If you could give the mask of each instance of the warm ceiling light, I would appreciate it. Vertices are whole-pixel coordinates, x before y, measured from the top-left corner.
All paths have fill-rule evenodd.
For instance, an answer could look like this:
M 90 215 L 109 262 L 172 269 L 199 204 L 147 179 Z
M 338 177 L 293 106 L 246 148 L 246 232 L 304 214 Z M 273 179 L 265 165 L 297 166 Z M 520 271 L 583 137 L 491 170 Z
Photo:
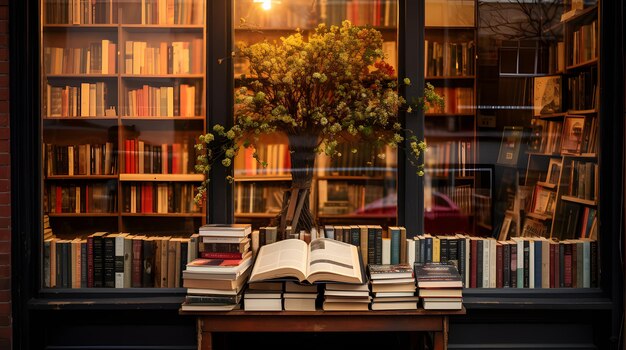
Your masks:
M 271 9 L 273 3 L 279 3 L 279 1 L 271 0 L 254 0 L 254 3 L 260 3 L 262 9 L 267 11 Z

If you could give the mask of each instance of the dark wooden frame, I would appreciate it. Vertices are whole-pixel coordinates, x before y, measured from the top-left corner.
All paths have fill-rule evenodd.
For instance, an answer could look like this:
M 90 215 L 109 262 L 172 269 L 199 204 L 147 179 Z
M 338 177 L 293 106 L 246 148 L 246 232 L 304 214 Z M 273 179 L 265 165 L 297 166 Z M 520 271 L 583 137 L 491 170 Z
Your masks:
M 81 311 L 88 315 L 92 312 L 116 313 L 120 311 L 144 313 L 147 324 L 155 312 L 170 315 L 179 307 L 183 294 L 182 290 L 92 290 L 88 292 L 63 290 L 53 292 L 40 290 L 41 238 L 40 202 L 41 182 L 36 174 L 40 174 L 39 124 L 36 116 L 39 110 L 39 63 L 38 0 L 9 1 L 10 21 L 10 100 L 11 174 L 12 284 L 13 342 L 15 350 L 35 348 L 31 341 L 40 335 L 42 322 L 33 322 L 50 316 Z M 481 319 L 513 321 L 529 313 L 540 319 L 566 319 L 571 315 L 611 314 L 610 320 L 602 320 L 602 325 L 607 325 L 607 337 L 598 341 L 602 348 L 617 348 L 621 341 L 619 337 L 623 312 L 623 267 L 621 242 L 623 238 L 624 140 L 624 119 L 619 117 L 624 115 L 624 81 L 620 77 L 624 77 L 624 7 L 621 2 L 604 0 L 600 8 L 601 25 L 600 87 L 603 98 L 600 108 L 600 204 L 600 248 L 602 276 L 600 289 L 508 290 L 469 289 L 464 292 L 464 302 L 469 312 L 463 323 Z M 232 0 L 212 0 L 209 7 L 208 36 L 212 46 L 208 56 L 208 113 L 211 123 L 228 124 L 232 122 L 232 66 L 218 63 L 218 59 L 228 60 L 232 35 Z M 424 1 L 400 0 L 399 43 L 400 76 L 409 77 L 414 83 L 400 92 L 409 100 L 418 95 L 425 82 L 416 65 L 401 64 L 423 56 L 423 45 L 417 45 L 424 39 L 423 18 Z M 400 160 L 399 167 L 399 223 L 418 233 L 424 222 L 418 216 L 409 214 L 423 210 L 422 182 L 410 165 Z M 215 181 L 211 183 L 211 194 L 207 214 L 210 221 L 232 222 L 232 188 Z M 423 115 L 401 115 L 406 127 L 417 131 L 417 137 L 423 136 Z M 213 178 L 223 177 L 221 168 L 217 166 Z

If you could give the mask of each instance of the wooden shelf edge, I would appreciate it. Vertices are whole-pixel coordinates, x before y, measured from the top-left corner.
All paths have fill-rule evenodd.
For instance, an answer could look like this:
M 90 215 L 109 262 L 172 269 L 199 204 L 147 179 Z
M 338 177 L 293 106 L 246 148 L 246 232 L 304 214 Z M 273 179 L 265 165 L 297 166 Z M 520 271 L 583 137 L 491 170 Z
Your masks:
M 190 120 L 204 121 L 207 118 L 204 116 L 192 116 L 188 117 L 182 116 L 124 116 L 120 118 L 123 121 L 136 120 L 140 120 L 163 121 L 169 121 Z
M 119 175 L 120 177 L 120 181 L 150 181 L 173 182 L 189 182 L 204 181 L 204 174 L 132 174 L 124 173 Z
M 52 218 L 53 217 L 86 217 L 84 218 L 93 217 L 117 217 L 118 213 L 116 212 L 114 213 L 49 213 L 45 214 Z
M 204 214 L 202 213 L 126 213 L 124 212 L 120 214 L 123 217 L 168 217 L 173 218 L 177 217 L 184 218 L 190 217 L 188 218 L 200 218 L 204 216 Z
M 268 175 L 245 175 L 243 176 L 235 176 L 234 179 L 235 182 L 254 182 L 258 181 L 261 182 L 284 181 L 292 181 L 291 175 L 278 175 L 274 176 Z
M 578 63 L 568 66 L 565 67 L 566 71 L 579 69 L 582 68 L 598 64 L 598 58 L 593 58 L 593 59 L 586 61 Z
M 589 206 L 597 206 L 597 201 L 593 200 L 582 199 L 577 197 L 563 195 L 562 194 L 561 199 L 565 201 L 572 202 Z
M 597 109 L 589 109 L 587 110 L 568 110 L 567 114 L 572 115 L 578 115 L 582 114 L 585 115 L 590 114 L 594 114 L 598 113 Z
M 553 189 L 557 187 L 557 185 L 555 184 L 550 183 L 541 181 L 538 181 L 537 184 L 538 185 L 542 187 L 549 188 L 549 189 Z
M 49 175 L 51 176 L 47 176 L 43 179 L 48 180 L 103 180 L 116 179 L 119 177 L 116 175 L 70 175 Z
M 553 219 L 552 218 L 552 216 L 548 215 L 541 214 L 537 213 L 529 212 L 531 213 L 527 213 L 526 216 L 536 219 L 544 221 Z

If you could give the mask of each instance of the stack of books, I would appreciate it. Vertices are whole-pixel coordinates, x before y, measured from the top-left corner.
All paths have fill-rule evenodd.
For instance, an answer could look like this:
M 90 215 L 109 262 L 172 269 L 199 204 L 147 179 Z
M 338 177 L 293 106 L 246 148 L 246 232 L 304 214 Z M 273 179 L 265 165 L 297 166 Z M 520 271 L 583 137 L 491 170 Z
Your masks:
M 284 301 L 284 310 L 289 311 L 316 311 L 316 302 L 318 298 L 318 285 L 314 284 L 307 284 L 289 281 L 285 283 L 284 294 L 283 293 Z
M 259 282 L 249 283 L 244 295 L 244 311 L 281 311 L 283 308 L 282 304 L 283 288 L 283 282 L 279 281 L 274 281 L 270 282 Z
M 323 309 L 325 311 L 348 311 L 369 310 L 369 305 L 371 301 L 371 298 L 369 294 L 369 288 L 367 283 L 361 284 L 333 283 L 325 283 Z
M 210 224 L 201 227 L 199 233 L 200 240 L 199 245 L 199 258 L 187 263 L 186 268 L 183 272 L 183 287 L 187 288 L 187 296 L 182 306 L 182 310 L 190 311 L 231 310 L 238 307 L 243 290 L 249 277 L 252 266 L 252 255 L 250 249 L 250 241 L 249 237 L 251 230 L 251 225 L 224 225 Z
M 416 310 L 419 298 L 416 294 L 416 284 L 413 269 L 409 264 L 388 264 L 380 265 L 370 264 L 368 268 L 370 282 L 370 286 L 373 297 L 371 307 L 372 310 Z
M 415 274 L 419 291 L 419 297 L 421 298 L 424 309 L 429 310 L 458 310 L 462 309 L 462 279 L 455 264 L 441 263 L 427 263 L 425 264 L 415 264 Z

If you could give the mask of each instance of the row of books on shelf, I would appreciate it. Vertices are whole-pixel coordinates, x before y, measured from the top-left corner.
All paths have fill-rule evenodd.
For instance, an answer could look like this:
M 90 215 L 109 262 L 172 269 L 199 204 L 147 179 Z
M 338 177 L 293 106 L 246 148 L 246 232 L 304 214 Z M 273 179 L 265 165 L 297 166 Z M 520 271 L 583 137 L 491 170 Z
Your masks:
M 433 236 L 425 234 L 407 240 L 407 255 L 409 263 L 448 262 L 455 262 L 466 288 L 592 288 L 598 286 L 598 248 L 596 240 L 585 238 L 570 240 L 556 241 L 541 237 L 517 237 L 504 241 L 499 241 L 494 238 L 482 238 L 459 234 L 452 236 Z
M 111 181 L 103 183 L 89 183 L 73 184 L 69 183 L 57 184 L 50 184 L 45 186 L 43 202 L 43 210 L 47 213 L 115 213 L 117 206 L 117 188 L 115 183 Z
M 572 47 L 572 55 L 571 57 L 573 65 L 589 61 L 598 57 L 599 48 L 598 39 L 599 30 L 598 29 L 598 23 L 597 19 L 590 23 L 583 25 L 575 31 L 573 32 Z
M 95 0 L 91 1 L 79 0 L 46 0 L 44 3 L 44 18 L 46 24 L 106 24 L 111 22 L 111 16 L 112 4 L 113 0 Z
M 73 176 L 76 175 L 113 175 L 117 173 L 117 151 L 115 146 L 111 141 L 104 144 L 63 145 L 44 143 L 43 148 L 45 171 L 46 176 L 63 175 Z
M 288 187 L 288 181 L 281 185 L 273 182 L 261 183 L 250 181 L 252 182 L 237 182 L 235 186 L 235 214 L 250 213 L 272 213 L 276 214 L 281 210 L 283 198 L 283 193 Z
M 236 176 L 270 175 L 286 175 L 290 173 L 291 167 L 291 159 L 287 143 L 264 143 L 256 145 L 256 148 L 250 147 L 240 149 L 234 160 L 234 167 L 236 170 Z M 252 156 L 255 152 L 257 155 L 257 160 Z M 265 166 L 260 162 L 266 162 Z
M 141 18 L 137 18 L 138 24 L 183 25 L 197 25 L 204 24 L 205 0 L 145 0 L 134 2 L 119 2 L 112 0 L 45 0 L 44 17 L 46 24 L 112 24 L 116 17 L 111 15 L 124 8 L 124 14 L 141 13 Z
M 204 23 L 205 0 L 141 0 L 141 24 L 177 25 L 187 24 L 198 25 Z
M 548 64 L 549 72 L 552 73 L 560 72 L 564 72 L 565 68 L 565 45 L 563 41 L 558 41 L 553 43 L 549 44 L 548 49 Z
M 597 209 L 582 205 L 578 203 L 566 201 L 562 201 L 557 208 L 552 229 L 552 237 L 563 240 L 568 239 L 597 239 L 598 225 Z
M 576 160 L 572 160 L 566 164 L 564 170 L 566 173 L 562 175 L 563 177 L 563 181 L 568 181 L 564 185 L 566 186 L 562 194 L 567 196 L 571 196 L 586 200 L 595 201 L 598 199 L 599 171 L 599 167 L 596 162 Z
M 424 45 L 425 55 L 424 70 L 426 77 L 433 77 L 442 76 L 446 77 L 457 76 L 469 76 L 474 75 L 475 47 L 473 40 L 462 42 L 442 42 L 425 40 Z
M 452 206 L 457 208 L 460 214 L 468 216 L 474 214 L 475 200 L 475 187 L 471 184 L 448 186 L 450 185 L 434 185 L 427 183 L 424 187 L 424 207 L 426 212 L 433 212 L 433 208 L 441 204 L 441 195 L 444 195 L 452 204 Z M 434 213 L 432 214 L 436 215 L 439 213 Z
M 528 151 L 545 154 L 558 154 L 571 155 L 584 154 L 588 153 L 592 154 L 596 153 L 598 146 L 598 118 L 591 115 L 584 116 L 574 115 L 566 115 L 563 121 L 551 121 L 534 118 L 532 121 L 530 138 Z
M 128 139 L 124 140 L 123 156 L 124 156 L 122 172 L 130 174 L 190 174 L 194 173 L 195 156 L 195 149 L 192 143 L 193 139 L 189 138 L 172 144 L 155 144 L 139 139 Z
M 385 183 L 380 181 L 359 183 L 355 183 L 348 181 L 338 181 L 320 180 L 317 182 L 318 188 L 318 209 L 320 214 L 340 215 L 353 213 L 358 214 L 382 214 L 387 213 L 390 209 L 395 211 L 396 204 L 395 189 L 395 183 L 391 187 L 393 188 L 386 188 Z
M 97 232 L 93 234 L 69 239 L 54 237 L 44 240 L 43 273 L 43 285 L 47 288 L 133 288 L 144 287 L 177 288 L 182 286 L 182 273 L 187 263 L 196 259 L 198 249 L 196 234 L 189 237 L 156 236 L 122 233 Z
M 576 110 L 593 110 L 597 108 L 598 98 L 598 83 L 597 67 L 593 66 L 587 71 L 580 72 L 575 76 L 567 77 L 567 95 L 569 98 L 569 109 Z
M 173 86 L 154 86 L 145 84 L 138 88 L 124 87 L 125 104 L 124 105 L 123 115 L 132 117 L 151 116 L 160 116 L 169 117 L 180 116 L 185 117 L 202 116 L 202 89 L 200 83 L 192 84 L 181 84 L 178 82 L 174 82 Z
M 379 148 L 363 142 L 339 142 L 335 150 L 341 155 L 331 158 L 321 153 L 316 160 L 316 166 L 319 170 L 318 175 L 323 176 L 386 176 L 390 175 L 397 163 L 397 149 L 392 149 L 391 147 Z
M 195 185 L 186 183 L 174 182 L 176 183 L 163 183 L 145 182 L 143 183 L 132 183 L 126 184 L 122 187 L 123 203 L 124 212 L 129 213 L 200 213 L 200 207 L 196 205 L 194 201 L 195 191 Z
M 155 75 L 178 74 L 200 74 L 204 71 L 203 66 L 203 42 L 202 38 L 195 38 L 190 41 L 159 42 L 159 43 L 140 41 L 125 41 L 125 51 L 123 54 L 125 67 L 124 72 L 130 75 Z
M 474 97 L 473 88 L 469 87 L 435 87 L 434 89 L 436 93 L 444 98 L 445 102 L 444 106 L 429 106 L 425 114 L 450 114 L 473 113 L 475 104 Z
M 397 0 L 380 0 L 366 1 L 344 0 L 337 1 L 329 0 L 319 1 L 319 10 L 321 22 L 332 25 L 340 25 L 343 20 L 349 20 L 355 25 L 362 26 L 366 25 L 377 26 L 395 26 L 396 22 Z
M 46 92 L 45 101 L 46 103 L 45 116 L 50 118 L 59 117 L 116 117 L 116 110 L 115 106 L 109 103 L 108 88 L 106 82 L 86 83 L 78 83 L 74 86 L 69 85 L 61 86 L 54 86 L 50 84 L 46 84 Z
M 117 70 L 116 68 L 117 56 L 117 44 L 107 39 L 103 39 L 99 42 L 90 43 L 87 47 L 44 47 L 44 66 L 46 74 L 115 74 Z
M 472 176 L 474 171 L 472 171 L 475 148 L 472 141 L 439 141 L 428 143 L 428 139 L 426 139 L 428 147 L 425 153 L 425 164 L 433 170 L 429 173 L 435 177 L 445 177 L 450 176 L 451 172 L 455 172 L 457 176 Z M 452 167 L 457 168 L 452 170 Z

